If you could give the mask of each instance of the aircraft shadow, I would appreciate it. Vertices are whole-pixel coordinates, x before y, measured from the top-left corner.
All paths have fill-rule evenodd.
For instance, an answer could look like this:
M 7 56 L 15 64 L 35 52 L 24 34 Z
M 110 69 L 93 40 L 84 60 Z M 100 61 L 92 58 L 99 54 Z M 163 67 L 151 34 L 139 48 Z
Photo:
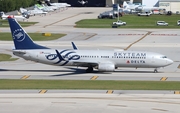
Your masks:
M 62 76 L 75 75 L 84 74 L 82 75 L 95 74 L 97 75 L 102 74 L 106 74 L 119 73 L 119 74 L 126 73 L 136 73 L 134 74 L 141 73 L 155 73 L 152 71 L 135 71 L 125 70 L 127 71 L 121 70 L 117 70 L 113 72 L 100 72 L 96 70 L 94 70 L 94 71 L 90 73 L 86 73 L 85 69 L 75 68 L 69 68 L 69 67 L 66 69 L 74 70 L 73 72 L 72 70 L 71 73 L 62 74 L 50 75 L 53 76 Z M 164 73 L 162 72 L 157 72 L 160 73 Z M 71 71 L 69 71 L 67 71 L 69 72 Z
M 117 70 L 112 73 L 154 73 L 154 71 L 130 71 L 132 70 L 125 71 L 121 70 Z M 163 72 L 159 72 L 157 73 L 161 73 Z
M 70 72 L 72 70 L 22 70 L 8 69 L 0 69 L 0 71 L 11 71 L 24 72 L 26 71 L 31 72 Z
M 8 69 L 0 69 L 0 71 L 10 71 L 25 72 L 48 72 L 46 73 L 50 72 L 48 73 L 53 72 L 66 72 L 68 73 L 64 73 L 52 75 L 49 76 L 69 76 L 82 74 L 86 75 L 91 74 L 97 74 L 95 75 L 102 74 L 108 74 L 117 73 L 115 74 L 119 73 L 117 74 L 128 73 L 136 73 L 134 74 L 141 73 L 155 73 L 152 71 L 140 71 L 136 70 L 138 71 L 124 70 L 126 71 L 122 70 L 117 70 L 113 72 L 100 72 L 96 70 L 94 70 L 94 71 L 90 73 L 86 73 L 86 70 L 84 69 L 79 68 L 65 67 L 66 68 L 69 70 L 24 70 Z M 157 72 L 160 73 L 164 73 L 162 72 Z
M 101 72 L 94 70 L 94 71 L 90 73 L 86 73 L 86 70 L 85 69 L 75 68 L 70 68 L 68 67 L 66 68 L 72 70 L 71 73 L 62 74 L 50 75 L 53 76 L 63 76 L 74 75 L 85 74 L 83 75 L 92 74 L 112 74 L 108 72 Z M 69 70 L 69 72 L 70 72 L 70 71 Z
M 30 70 L 25 70 L 11 69 L 0 69 L 0 71 L 8 71 L 23 72 L 45 72 L 49 73 L 53 72 L 57 72 L 61 73 L 62 71 L 62 74 L 52 75 L 49 76 L 65 76 L 70 75 L 85 74 L 90 74 L 85 72 L 87 71 L 85 69 L 75 68 L 66 68 L 69 70 L 32 70 L 28 69 Z M 96 71 L 93 71 L 91 74 L 93 73 L 106 74 L 101 72 Z M 66 73 L 67 72 L 69 73 Z

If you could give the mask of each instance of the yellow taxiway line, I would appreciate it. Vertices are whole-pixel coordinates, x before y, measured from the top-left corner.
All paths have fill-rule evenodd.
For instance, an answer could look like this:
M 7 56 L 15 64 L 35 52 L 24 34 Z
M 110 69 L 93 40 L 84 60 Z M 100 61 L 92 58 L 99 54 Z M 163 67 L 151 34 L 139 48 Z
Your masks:
M 180 94 L 180 91 L 174 91 L 174 94 Z
M 110 94 L 111 94 L 115 91 L 112 90 L 109 90 L 105 93 Z
M 91 80 L 95 80 L 99 77 L 98 76 L 95 76 L 91 77 Z
M 163 77 L 159 80 L 161 81 L 165 81 L 169 78 L 167 77 Z
M 47 92 L 47 90 L 42 90 L 38 93 L 43 94 Z
M 26 75 L 21 78 L 22 79 L 26 79 L 30 77 L 30 75 Z

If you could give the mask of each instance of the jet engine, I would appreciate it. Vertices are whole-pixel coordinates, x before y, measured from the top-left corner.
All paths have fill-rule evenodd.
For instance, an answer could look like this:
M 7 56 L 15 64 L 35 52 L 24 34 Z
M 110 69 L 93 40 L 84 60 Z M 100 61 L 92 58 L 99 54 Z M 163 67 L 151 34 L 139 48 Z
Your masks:
M 100 63 L 98 66 L 98 70 L 101 71 L 102 71 L 105 72 L 103 71 L 110 72 L 111 72 L 115 70 L 115 65 L 111 63 Z

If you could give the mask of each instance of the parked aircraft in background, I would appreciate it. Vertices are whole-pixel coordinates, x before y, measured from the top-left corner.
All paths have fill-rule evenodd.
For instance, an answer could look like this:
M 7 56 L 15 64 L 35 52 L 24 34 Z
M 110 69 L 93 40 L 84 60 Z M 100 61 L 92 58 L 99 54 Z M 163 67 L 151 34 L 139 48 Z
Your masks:
M 129 1 L 124 1 L 123 4 L 123 9 L 130 10 L 135 10 L 135 7 L 136 9 L 139 5 L 140 7 L 140 4 L 136 4 L 136 5 L 132 3 Z
M 22 14 L 26 14 L 31 16 L 40 15 L 45 15 L 49 12 L 45 12 L 36 8 L 33 9 L 35 10 L 27 10 L 23 8 L 20 8 L 21 15 Z
M 20 10 L 21 14 L 26 15 L 32 16 L 39 15 L 45 15 L 49 12 L 52 12 L 59 9 L 63 8 L 63 9 L 72 5 L 65 3 L 50 3 L 48 0 L 44 3 L 43 3 L 40 1 L 37 2 L 40 4 L 36 4 L 35 3 L 34 8 L 33 10 L 29 10 L 22 8 L 20 8 Z
M 123 4 L 123 11 L 126 12 L 133 12 L 131 13 L 136 12 L 145 12 L 149 13 L 155 10 L 156 12 L 158 10 L 159 12 L 160 8 L 158 7 L 147 7 L 144 5 L 138 4 L 134 4 L 129 1 L 124 1 Z
M 21 57 L 27 60 L 31 60 L 40 63 L 59 66 L 78 66 L 87 67 L 86 73 L 87 72 L 92 72 L 94 68 L 98 69 L 98 71 L 106 72 L 107 71 L 114 71 L 119 67 L 143 68 L 154 68 L 154 72 L 157 72 L 157 68 L 164 67 L 169 65 L 173 63 L 173 61 L 164 55 L 158 53 L 139 51 L 134 51 L 106 50 L 81 50 L 76 47 L 74 43 L 72 43 L 73 47 L 73 49 L 60 49 L 62 50 L 55 49 L 51 49 L 47 47 L 39 45 L 33 42 L 33 41 L 30 37 L 15 19 L 10 16 L 9 15 L 8 19 L 11 31 L 13 42 L 14 40 L 15 49 L 12 50 L 14 55 Z
M 70 7 L 72 5 L 65 3 L 51 3 L 49 4 L 54 5 L 60 7 Z
M 65 3 L 51 3 L 50 0 L 45 0 L 45 2 L 48 6 L 52 6 L 63 7 L 70 7 L 72 5 Z
M 128 1 L 124 1 L 122 6 L 120 7 L 118 3 L 118 5 L 116 4 L 112 5 L 115 7 L 115 10 L 120 10 L 118 11 L 120 15 L 121 14 L 122 17 L 122 13 L 130 14 L 131 13 L 136 13 L 135 8 L 140 5 L 135 5 Z M 114 8 L 113 9 L 114 11 Z
M 29 16 L 24 17 L 23 15 L 10 15 L 17 20 L 23 21 L 29 18 Z M 3 20 L 7 19 L 9 15 L 7 15 L 3 12 L 0 12 L 1 17 Z
M 38 4 L 35 4 L 35 8 L 37 8 L 46 12 L 54 11 L 62 8 L 66 8 L 72 5 L 65 3 L 52 3 L 48 0 L 45 0 L 45 3 L 43 3 L 40 1 L 38 1 Z
M 88 3 L 88 1 L 84 1 L 82 0 L 77 2 L 80 3 L 82 5 L 84 5 Z
M 53 12 L 55 10 L 51 7 L 47 7 L 43 5 L 37 4 L 35 4 L 34 7 L 34 9 L 43 10 L 41 11 L 48 12 Z
M 154 10 L 159 10 L 161 8 L 157 7 L 149 7 L 143 6 L 139 6 L 135 8 L 136 11 L 145 12 L 152 12 Z
M 51 5 L 50 2 L 46 2 L 46 4 L 40 4 L 44 7 L 48 7 L 54 9 L 52 10 L 57 10 L 61 8 L 55 5 Z

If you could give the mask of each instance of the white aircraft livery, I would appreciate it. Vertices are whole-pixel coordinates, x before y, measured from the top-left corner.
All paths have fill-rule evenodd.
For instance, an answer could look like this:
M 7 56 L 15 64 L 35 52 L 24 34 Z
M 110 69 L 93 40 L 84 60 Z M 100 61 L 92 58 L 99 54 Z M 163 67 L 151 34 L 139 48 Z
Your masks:
M 8 19 L 15 47 L 15 49 L 13 49 L 13 54 L 20 57 L 24 58 L 24 59 L 33 61 L 45 64 L 60 66 L 72 66 L 87 67 L 86 73 L 87 72 L 92 72 L 94 68 L 99 70 L 98 71 L 104 72 L 109 71 L 115 71 L 118 67 L 122 67 L 143 68 L 153 68 L 155 73 L 156 71 L 157 73 L 157 68 L 164 67 L 169 65 L 173 63 L 173 61 L 164 55 L 158 53 L 148 52 L 139 51 L 135 51 L 111 50 L 113 51 L 107 50 L 79 50 L 73 42 L 72 43 L 73 49 L 63 49 L 61 50 L 53 49 L 43 46 L 36 44 L 19 24 L 15 19 L 9 16 Z
M 12 17 L 18 20 L 23 20 L 23 21 L 29 18 L 29 16 L 25 17 L 22 15 L 12 15 Z M 1 16 L 1 17 L 3 20 L 7 19 L 9 15 L 5 15 L 4 12 L 0 12 Z

